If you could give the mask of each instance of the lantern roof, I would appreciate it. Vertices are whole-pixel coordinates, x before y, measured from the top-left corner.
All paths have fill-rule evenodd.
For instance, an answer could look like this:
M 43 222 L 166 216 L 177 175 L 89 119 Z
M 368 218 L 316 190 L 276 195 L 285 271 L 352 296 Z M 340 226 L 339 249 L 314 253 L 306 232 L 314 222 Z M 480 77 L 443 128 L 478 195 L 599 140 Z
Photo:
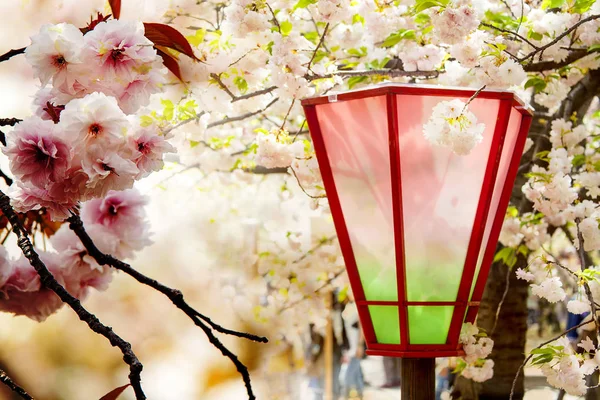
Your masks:
M 379 84 L 366 86 L 357 89 L 340 92 L 331 91 L 327 94 L 323 95 L 308 97 L 301 101 L 302 106 L 311 105 L 316 105 L 339 101 L 344 101 L 381 95 L 389 93 L 400 94 L 428 95 L 433 96 L 453 96 L 470 98 L 478 89 L 473 88 L 454 86 L 445 86 L 421 84 L 417 85 L 413 84 L 392 82 L 379 83 Z M 533 116 L 533 108 L 518 96 L 514 91 L 493 88 L 491 89 L 486 88 L 478 93 L 477 97 L 482 98 L 507 99 L 512 99 L 528 113 Z
M 408 357 L 434 357 L 458 355 L 460 351 L 459 334 L 464 322 L 474 322 L 511 194 L 533 112 L 511 91 L 489 89 L 478 91 L 474 89 L 391 83 L 385 83 L 352 91 L 309 98 L 302 101 L 350 282 L 367 344 L 367 354 Z M 481 140 L 468 152 L 458 152 L 454 149 L 430 142 L 424 128 L 438 104 L 458 99 L 468 105 L 468 112 L 481 128 Z

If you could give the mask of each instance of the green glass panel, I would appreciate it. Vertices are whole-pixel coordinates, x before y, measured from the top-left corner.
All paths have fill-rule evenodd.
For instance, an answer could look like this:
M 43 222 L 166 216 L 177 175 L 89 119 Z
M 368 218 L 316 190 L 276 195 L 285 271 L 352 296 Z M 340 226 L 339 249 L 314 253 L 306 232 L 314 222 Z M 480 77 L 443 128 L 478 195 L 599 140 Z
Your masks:
M 392 306 L 385 306 L 376 305 L 372 306 L 368 306 L 376 337 L 378 343 L 385 344 L 400 344 L 400 329 L 398 307 Z
M 368 257 L 366 252 L 360 252 L 355 250 L 355 254 L 364 254 L 363 257 L 357 258 L 357 266 L 361 282 L 365 295 L 365 300 L 379 301 L 377 300 L 388 301 L 398 301 L 397 283 L 395 263 L 390 260 L 388 265 L 384 265 L 381 261 L 374 257 Z
M 389 132 L 386 114 L 387 96 L 376 96 L 367 98 L 321 104 L 316 107 L 320 127 L 336 189 L 364 293 L 366 300 L 398 301 L 397 289 L 395 242 L 394 212 L 389 148 Z
M 446 342 L 454 308 L 453 306 L 408 306 L 408 313 L 410 344 L 445 344 Z
M 464 255 L 460 262 L 451 263 L 442 261 L 440 254 L 440 258 L 432 267 L 425 258 L 420 262 L 415 262 L 413 257 L 413 263 L 406 265 L 407 297 L 407 301 L 426 301 L 430 302 L 441 301 L 456 301 L 459 286 L 462 275 L 464 263 Z M 430 252 L 429 259 L 433 258 L 433 252 Z M 435 290 L 431 287 L 435 284 Z

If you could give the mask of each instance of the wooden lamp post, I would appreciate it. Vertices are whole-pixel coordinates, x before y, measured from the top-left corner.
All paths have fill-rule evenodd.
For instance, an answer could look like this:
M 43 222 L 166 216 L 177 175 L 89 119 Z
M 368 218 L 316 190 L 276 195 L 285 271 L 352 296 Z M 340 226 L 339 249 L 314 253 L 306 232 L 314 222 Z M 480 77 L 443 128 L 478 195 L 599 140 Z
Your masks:
M 518 168 L 531 120 L 532 114 L 510 91 L 482 90 L 467 107 L 485 126 L 482 142 L 467 156 L 455 155 L 449 148 L 434 146 L 425 139 L 422 130 L 437 103 L 457 98 L 467 101 L 476 91 L 471 89 L 395 84 L 383 84 L 372 88 L 306 99 L 302 101 L 328 198 L 367 345 L 367 354 L 403 358 L 402 399 L 425 400 L 434 399 L 435 358 L 461 355 L 459 336 L 463 323 L 475 320 Z

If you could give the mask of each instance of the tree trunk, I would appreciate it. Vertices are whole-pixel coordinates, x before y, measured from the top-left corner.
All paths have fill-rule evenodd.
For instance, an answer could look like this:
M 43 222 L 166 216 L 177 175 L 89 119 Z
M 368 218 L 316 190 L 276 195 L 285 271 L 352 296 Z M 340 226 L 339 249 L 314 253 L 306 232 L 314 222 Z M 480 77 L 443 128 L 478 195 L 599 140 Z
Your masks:
M 495 361 L 493 378 L 483 383 L 478 400 L 507 400 L 516 372 L 525 359 L 524 352 L 526 338 L 528 313 L 527 308 L 528 282 L 517 279 L 514 272 L 515 268 L 525 268 L 527 260 L 520 256 L 513 270 L 509 271 L 506 265 L 496 264 L 492 265 L 476 323 L 487 332 L 494 341 L 494 347 L 490 358 Z M 524 375 L 522 370 L 517 380 L 513 399 L 518 400 L 522 399 L 524 395 Z M 507 272 L 509 277 L 509 289 L 500 310 L 496 327 L 492 333 L 500 300 L 505 290 Z

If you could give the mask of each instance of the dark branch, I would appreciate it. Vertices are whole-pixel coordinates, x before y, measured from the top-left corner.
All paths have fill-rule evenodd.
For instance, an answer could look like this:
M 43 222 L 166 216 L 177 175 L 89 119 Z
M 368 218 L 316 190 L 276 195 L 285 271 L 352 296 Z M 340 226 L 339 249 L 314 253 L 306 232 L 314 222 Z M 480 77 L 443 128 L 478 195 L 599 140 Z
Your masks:
M 524 70 L 527 72 L 540 72 L 548 70 L 558 69 L 566 66 L 584 57 L 589 54 L 587 50 L 577 49 L 579 50 L 573 50 L 564 60 L 560 61 L 544 61 L 536 63 L 531 63 L 523 65 Z
M 226 329 L 215 323 L 211 319 L 192 308 L 185 300 L 182 292 L 176 289 L 170 288 L 151 278 L 144 275 L 133 268 L 129 265 L 109 255 L 102 253 L 96 246 L 86 231 L 80 218 L 76 215 L 72 215 L 68 220 L 70 229 L 78 236 L 88 253 L 101 265 L 108 265 L 129 275 L 141 283 L 154 289 L 163 294 L 172 301 L 175 306 L 181 310 L 193 321 L 195 325 L 201 328 L 207 336 L 210 342 L 221 351 L 221 353 L 232 361 L 242 376 L 248 393 L 249 399 L 253 400 L 255 397 L 252 391 L 249 373 L 247 367 L 229 350 L 215 337 L 210 329 L 203 321 L 219 332 L 263 343 L 269 342 L 267 338 L 241 332 Z
M 14 49 L 13 49 L 7 52 L 2 55 L 0 55 L 0 62 L 6 61 L 13 57 L 14 56 L 25 53 L 26 47 L 22 47 L 24 48 Z
M 13 126 L 22 121 L 21 119 L 15 118 L 0 118 L 0 126 Z
M 43 286 L 53 291 L 65 303 L 71 307 L 82 321 L 86 322 L 90 329 L 108 339 L 111 345 L 120 349 L 123 354 L 123 360 L 130 366 L 130 372 L 129 377 L 131 384 L 134 389 L 137 400 L 144 400 L 146 399 L 141 386 L 141 373 L 143 366 L 138 359 L 132 350 L 130 344 L 119 336 L 109 327 L 102 324 L 95 315 L 90 313 L 82 306 L 80 301 L 67 292 L 65 288 L 60 285 L 44 264 L 37 253 L 28 237 L 27 233 L 15 212 L 10 204 L 10 198 L 0 191 L 0 209 L 10 222 L 13 232 L 18 236 L 18 244 L 23 253 L 40 277 L 41 282 Z
M 240 116 L 233 117 L 222 119 L 224 120 L 217 121 L 207 125 L 207 129 L 217 126 L 223 125 L 225 124 L 243 120 L 262 113 L 269 108 L 279 100 L 279 98 L 274 98 L 268 105 L 263 108 L 259 110 L 240 115 Z
M 13 182 L 13 180 L 8 176 L 0 169 L 0 178 L 1 178 L 5 181 L 8 186 L 11 186 Z
M 4 371 L 0 369 L 0 382 L 7 386 L 7 387 L 22 398 L 28 400 L 33 400 L 33 397 L 27 393 L 24 389 L 15 383 Z
M 600 18 L 600 14 L 592 15 L 586 18 L 582 19 L 558 36 L 553 40 L 545 45 L 537 48 L 533 51 L 520 59 L 521 62 L 527 60 L 528 58 L 532 58 L 538 53 L 543 51 L 559 42 L 562 38 L 568 35 L 575 30 L 581 25 L 587 22 Z
M 406 77 L 435 78 L 439 75 L 439 71 L 408 71 L 392 69 L 381 69 L 379 70 L 364 70 L 340 71 L 324 75 L 306 75 L 304 78 L 310 81 L 321 79 L 331 78 L 335 76 L 345 77 L 378 75 L 394 77 Z
M 531 46 L 535 49 L 539 48 L 538 47 L 526 38 L 522 36 L 515 32 L 490 24 L 482 22 L 481 25 L 498 31 L 500 32 L 509 34 L 515 36 L 516 38 L 521 40 L 525 42 Z

